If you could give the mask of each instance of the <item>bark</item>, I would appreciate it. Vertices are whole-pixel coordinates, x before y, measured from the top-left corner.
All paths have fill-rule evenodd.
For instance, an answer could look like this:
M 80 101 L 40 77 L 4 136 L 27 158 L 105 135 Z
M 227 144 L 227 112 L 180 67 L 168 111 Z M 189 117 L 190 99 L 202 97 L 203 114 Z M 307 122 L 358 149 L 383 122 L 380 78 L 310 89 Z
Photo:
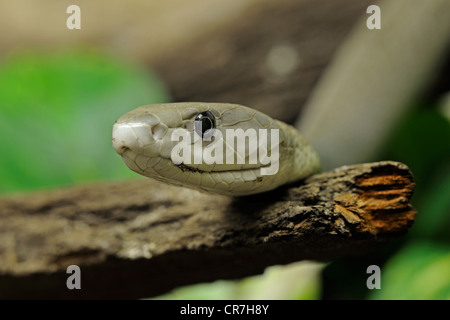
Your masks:
M 137 298 L 148 297 L 163 293 L 177 286 L 219 279 L 231 279 L 259 273 L 267 266 L 307 259 L 326 261 L 339 257 L 366 253 L 390 239 L 403 235 L 413 223 L 416 213 L 409 203 L 414 187 L 413 176 L 404 164 L 393 162 L 379 162 L 340 167 L 332 171 L 317 174 L 297 183 L 260 195 L 237 198 L 206 194 L 192 190 L 165 185 L 149 179 L 74 187 L 50 191 L 12 196 L 0 200 L 0 298 Z M 82 290 L 68 290 L 66 286 L 66 268 L 74 264 L 80 266 Z

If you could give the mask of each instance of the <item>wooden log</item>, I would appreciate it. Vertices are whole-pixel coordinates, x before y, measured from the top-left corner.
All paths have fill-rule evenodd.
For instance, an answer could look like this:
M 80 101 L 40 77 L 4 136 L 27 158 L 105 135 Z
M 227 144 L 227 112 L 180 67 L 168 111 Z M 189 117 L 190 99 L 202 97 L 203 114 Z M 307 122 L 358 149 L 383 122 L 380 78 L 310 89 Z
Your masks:
M 297 183 L 260 195 L 236 198 L 200 193 L 196 191 L 162 184 L 149 179 L 84 186 L 12 196 L 0 200 L 0 298 L 142 298 L 161 294 L 177 286 L 219 279 L 233 279 L 262 272 L 267 266 L 307 259 L 325 261 L 339 257 L 365 253 L 392 238 L 404 234 L 413 223 L 416 213 L 409 203 L 414 187 L 413 178 L 408 168 L 400 163 L 387 161 L 340 167 L 332 171 L 317 174 Z M 67 290 L 67 267 L 74 264 L 81 267 L 81 290 Z

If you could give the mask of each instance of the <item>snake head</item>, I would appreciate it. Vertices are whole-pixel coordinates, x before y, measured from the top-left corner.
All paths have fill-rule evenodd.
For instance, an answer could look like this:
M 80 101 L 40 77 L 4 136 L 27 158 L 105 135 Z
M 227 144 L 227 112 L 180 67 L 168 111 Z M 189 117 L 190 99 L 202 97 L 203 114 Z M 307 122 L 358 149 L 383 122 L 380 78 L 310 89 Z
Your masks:
M 143 106 L 126 113 L 117 120 L 113 127 L 113 147 L 130 169 L 142 175 L 168 183 L 205 191 L 229 195 L 245 195 L 270 190 L 286 182 L 285 176 L 293 173 L 278 174 L 279 165 L 289 160 L 293 154 L 290 142 L 294 140 L 286 125 L 258 111 L 241 105 L 217 103 L 169 103 Z

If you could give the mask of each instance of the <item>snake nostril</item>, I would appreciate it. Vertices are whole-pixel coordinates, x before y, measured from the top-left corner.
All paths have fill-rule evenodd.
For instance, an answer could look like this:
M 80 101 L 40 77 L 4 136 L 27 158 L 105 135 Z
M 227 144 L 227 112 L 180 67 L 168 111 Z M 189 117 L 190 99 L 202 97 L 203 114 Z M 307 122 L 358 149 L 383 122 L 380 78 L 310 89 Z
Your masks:
M 115 144 L 114 147 L 116 151 L 119 155 L 123 155 L 126 152 L 130 150 L 131 150 L 127 145 L 123 144 Z
M 120 152 L 118 153 L 124 153 L 129 150 L 130 150 L 130 148 L 124 145 L 125 146 L 121 146 L 118 151 Z

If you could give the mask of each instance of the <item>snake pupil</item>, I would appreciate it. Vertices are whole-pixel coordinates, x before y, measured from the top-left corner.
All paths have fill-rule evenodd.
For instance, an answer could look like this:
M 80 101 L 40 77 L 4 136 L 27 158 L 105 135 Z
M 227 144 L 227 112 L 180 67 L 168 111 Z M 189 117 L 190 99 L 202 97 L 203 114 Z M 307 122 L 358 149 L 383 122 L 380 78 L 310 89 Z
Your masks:
M 194 127 L 195 131 L 200 137 L 205 138 L 205 136 L 212 133 L 212 129 L 216 128 L 215 127 L 215 119 L 214 115 L 210 112 L 208 110 L 197 115 L 194 122 Z

